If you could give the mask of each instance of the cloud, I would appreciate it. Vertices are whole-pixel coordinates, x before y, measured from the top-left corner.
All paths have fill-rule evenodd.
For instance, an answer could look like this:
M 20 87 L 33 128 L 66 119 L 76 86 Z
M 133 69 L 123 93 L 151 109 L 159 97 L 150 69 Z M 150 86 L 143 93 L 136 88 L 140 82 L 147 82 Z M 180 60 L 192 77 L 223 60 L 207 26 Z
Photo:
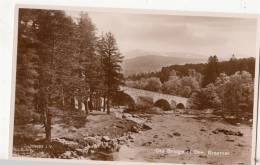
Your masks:
M 213 17 L 185 16 L 164 15 L 142 14 L 119 13 L 109 12 L 88 12 L 90 17 L 95 25 L 96 25 L 99 32 L 104 32 L 111 31 L 115 36 L 122 53 L 125 52 L 138 49 L 147 51 L 170 52 L 190 52 L 207 55 L 216 54 L 219 56 L 224 56 L 221 58 L 226 58 L 234 53 L 246 56 L 252 56 L 255 54 L 256 32 L 256 20 L 252 19 L 229 18 Z

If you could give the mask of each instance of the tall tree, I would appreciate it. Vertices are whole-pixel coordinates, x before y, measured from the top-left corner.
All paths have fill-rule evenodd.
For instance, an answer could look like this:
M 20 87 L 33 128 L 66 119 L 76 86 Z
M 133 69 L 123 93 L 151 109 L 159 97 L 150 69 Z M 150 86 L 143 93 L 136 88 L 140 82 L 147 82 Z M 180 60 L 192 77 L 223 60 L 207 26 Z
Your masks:
M 101 58 L 101 62 L 103 73 L 104 85 L 106 100 L 107 112 L 109 115 L 110 111 L 110 104 L 111 96 L 120 90 L 119 87 L 123 82 L 123 75 L 121 72 L 122 70 L 121 65 L 123 58 L 117 46 L 116 40 L 112 33 L 109 32 L 101 36 L 101 37 L 98 44 L 98 53 L 100 54 Z
M 42 114 L 42 120 L 45 128 L 46 138 L 48 142 L 51 140 L 51 113 L 49 109 L 51 105 L 52 95 L 54 89 L 55 81 L 55 59 L 57 39 L 58 37 L 57 33 L 57 29 L 61 28 L 63 26 L 59 23 L 63 22 L 60 19 L 64 18 L 65 16 L 64 12 L 60 11 L 52 10 L 38 10 L 38 15 L 37 19 L 35 23 L 38 26 L 35 30 L 37 38 L 39 41 L 39 45 L 40 45 L 38 50 L 39 54 L 39 67 L 38 71 L 40 76 L 39 77 L 39 81 L 38 86 L 39 90 L 38 97 L 38 102 L 40 110 Z
M 204 87 L 210 83 L 214 83 L 216 79 L 217 78 L 219 73 L 218 64 L 218 59 L 216 55 L 212 56 L 210 56 L 208 60 L 208 63 L 205 69 L 205 76 L 203 82 L 203 87 Z
M 254 89 L 252 75 L 245 71 L 241 71 L 243 72 L 236 72 L 235 74 L 231 75 L 228 82 L 225 87 L 224 94 L 224 100 L 223 100 L 225 109 L 229 112 L 233 112 L 235 115 L 239 115 L 240 111 L 246 111 L 252 113 L 253 111 L 253 99 Z
M 82 83 L 82 86 L 80 91 L 83 91 L 80 97 L 84 95 L 86 96 L 85 100 L 86 100 L 90 99 L 90 103 L 92 104 L 93 94 L 98 92 L 101 87 L 101 76 L 100 57 L 97 53 L 96 51 L 97 41 L 96 32 L 96 28 L 93 24 L 87 13 L 81 13 L 80 16 L 79 22 L 77 28 L 77 32 L 76 37 L 77 35 L 78 53 L 78 67 L 79 73 L 82 77 L 84 79 L 84 83 Z M 85 107 L 88 114 L 88 102 L 84 102 L 86 103 Z
M 189 98 L 189 103 L 190 103 L 192 108 L 199 109 L 203 109 L 210 108 L 219 109 L 221 105 L 221 100 L 216 91 L 214 84 L 210 83 L 212 84 L 208 84 L 206 87 L 196 91 L 192 93 L 190 99 Z
M 238 72 L 240 68 L 239 68 L 237 59 L 235 55 L 233 54 L 229 61 L 228 70 L 227 71 L 228 75 L 234 74 L 237 70 Z
M 21 109 L 34 109 L 41 113 L 43 124 L 45 128 L 46 138 L 47 142 L 51 140 L 51 117 L 50 106 L 52 106 L 53 94 L 58 91 L 57 80 L 61 78 L 61 66 L 65 64 L 61 59 L 67 59 L 66 55 L 70 53 L 68 46 L 70 46 L 69 37 L 72 31 L 72 22 L 71 18 L 66 16 L 64 11 L 51 10 L 25 9 L 20 9 L 19 16 L 18 55 L 18 69 L 17 76 L 18 80 L 17 85 L 17 92 L 23 94 L 27 91 L 33 94 L 33 100 L 25 98 L 24 102 L 21 103 L 22 94 L 17 96 L 17 103 L 24 105 L 30 103 L 29 107 L 24 107 Z M 23 90 L 21 84 L 26 84 Z M 28 75 L 28 80 L 25 76 Z M 22 80 L 18 77 L 24 78 Z M 17 112 L 20 111 L 18 107 Z M 34 104 L 34 107 L 30 104 Z

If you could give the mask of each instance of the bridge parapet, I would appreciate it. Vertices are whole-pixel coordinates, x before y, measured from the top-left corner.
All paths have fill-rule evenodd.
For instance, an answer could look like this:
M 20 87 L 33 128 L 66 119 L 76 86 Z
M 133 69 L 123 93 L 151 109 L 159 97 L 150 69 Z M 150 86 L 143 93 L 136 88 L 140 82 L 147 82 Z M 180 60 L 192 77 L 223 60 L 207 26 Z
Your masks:
M 131 88 L 132 87 L 121 86 L 120 89 L 133 98 L 134 101 L 137 102 L 137 99 L 140 97 L 147 97 L 152 98 L 154 103 L 159 100 L 165 100 L 171 105 L 174 101 L 176 104 L 177 105 L 181 103 L 186 108 L 188 105 L 188 98 L 177 96 L 166 94 L 155 92 L 145 90 L 141 89 Z

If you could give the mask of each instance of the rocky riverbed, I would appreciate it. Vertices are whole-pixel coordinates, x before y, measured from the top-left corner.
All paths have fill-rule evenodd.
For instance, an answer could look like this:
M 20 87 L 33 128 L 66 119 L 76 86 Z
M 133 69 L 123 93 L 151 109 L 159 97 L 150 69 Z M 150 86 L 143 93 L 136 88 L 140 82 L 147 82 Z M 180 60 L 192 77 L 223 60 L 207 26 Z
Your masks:
M 199 119 L 195 116 L 189 115 L 182 115 L 171 113 L 168 114 L 154 115 L 150 118 L 150 125 L 152 129 L 136 134 L 134 141 L 130 146 L 122 146 L 118 153 L 114 153 L 114 160 L 125 161 L 134 161 L 157 162 L 172 163 L 189 164 L 228 164 L 249 165 L 251 160 L 251 148 L 252 130 L 251 126 L 242 124 L 232 125 L 219 118 L 209 118 Z
M 30 124 L 17 126 L 15 127 L 14 146 L 14 156 L 23 156 L 32 157 L 51 158 L 74 159 L 84 159 L 107 160 L 113 160 L 113 156 L 112 153 L 119 151 L 122 145 L 128 145 L 133 142 L 134 134 L 151 129 L 145 118 L 142 118 L 136 115 L 132 115 L 128 113 L 122 113 L 122 111 L 114 111 L 111 115 L 107 115 L 104 113 L 96 111 L 91 113 L 86 119 L 78 118 L 76 119 L 70 116 L 65 117 L 55 117 L 52 126 L 52 142 L 48 145 L 42 140 L 44 137 L 44 130 L 42 126 L 37 124 Z
M 192 163 L 215 164 L 250 164 L 252 130 L 251 126 L 242 124 L 232 125 L 215 116 L 201 118 L 196 115 L 187 115 L 170 112 L 160 112 L 157 110 L 153 114 L 141 113 L 126 113 L 120 110 L 114 110 L 111 115 L 107 115 L 101 112 L 94 112 L 81 122 L 80 118 L 76 120 L 71 117 L 64 118 L 58 117 L 53 120 L 52 135 L 53 138 L 51 144 L 47 146 L 41 140 L 44 136 L 43 128 L 38 125 L 31 125 L 16 127 L 14 143 L 14 156 L 25 156 L 47 158 L 76 159 L 106 160 L 129 161 L 163 162 L 172 163 Z

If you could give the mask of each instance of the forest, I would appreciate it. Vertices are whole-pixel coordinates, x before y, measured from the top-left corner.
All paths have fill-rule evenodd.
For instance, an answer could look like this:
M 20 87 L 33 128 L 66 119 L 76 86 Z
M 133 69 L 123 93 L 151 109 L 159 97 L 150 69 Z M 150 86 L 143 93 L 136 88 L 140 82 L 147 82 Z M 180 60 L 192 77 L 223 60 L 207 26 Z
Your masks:
M 221 110 L 221 113 L 230 113 L 239 116 L 249 112 L 252 116 L 253 110 L 254 86 L 255 57 L 238 59 L 233 54 L 229 61 L 219 61 L 217 56 L 210 56 L 207 63 L 196 64 L 174 65 L 167 67 L 163 67 L 160 72 L 142 73 L 129 76 L 126 81 L 126 85 L 132 87 L 142 89 L 189 98 L 190 109 L 206 109 L 208 108 L 217 110 Z
M 17 67 L 16 79 L 15 124 L 19 124 L 39 121 L 44 125 L 47 141 L 51 141 L 51 125 L 52 113 L 49 107 L 57 107 L 62 110 L 73 109 L 77 106 L 79 110 L 85 103 L 85 115 L 94 108 L 101 109 L 100 103 L 103 102 L 103 111 L 110 113 L 111 98 L 119 89 L 119 85 L 123 83 L 123 76 L 121 73 L 121 63 L 123 58 L 117 46 L 116 40 L 113 34 L 109 32 L 103 32 L 99 36 L 95 26 L 92 22 L 87 13 L 82 12 L 77 20 L 73 19 L 63 11 L 53 10 L 25 9 L 19 9 L 18 32 Z M 79 102 L 75 106 L 75 98 Z

